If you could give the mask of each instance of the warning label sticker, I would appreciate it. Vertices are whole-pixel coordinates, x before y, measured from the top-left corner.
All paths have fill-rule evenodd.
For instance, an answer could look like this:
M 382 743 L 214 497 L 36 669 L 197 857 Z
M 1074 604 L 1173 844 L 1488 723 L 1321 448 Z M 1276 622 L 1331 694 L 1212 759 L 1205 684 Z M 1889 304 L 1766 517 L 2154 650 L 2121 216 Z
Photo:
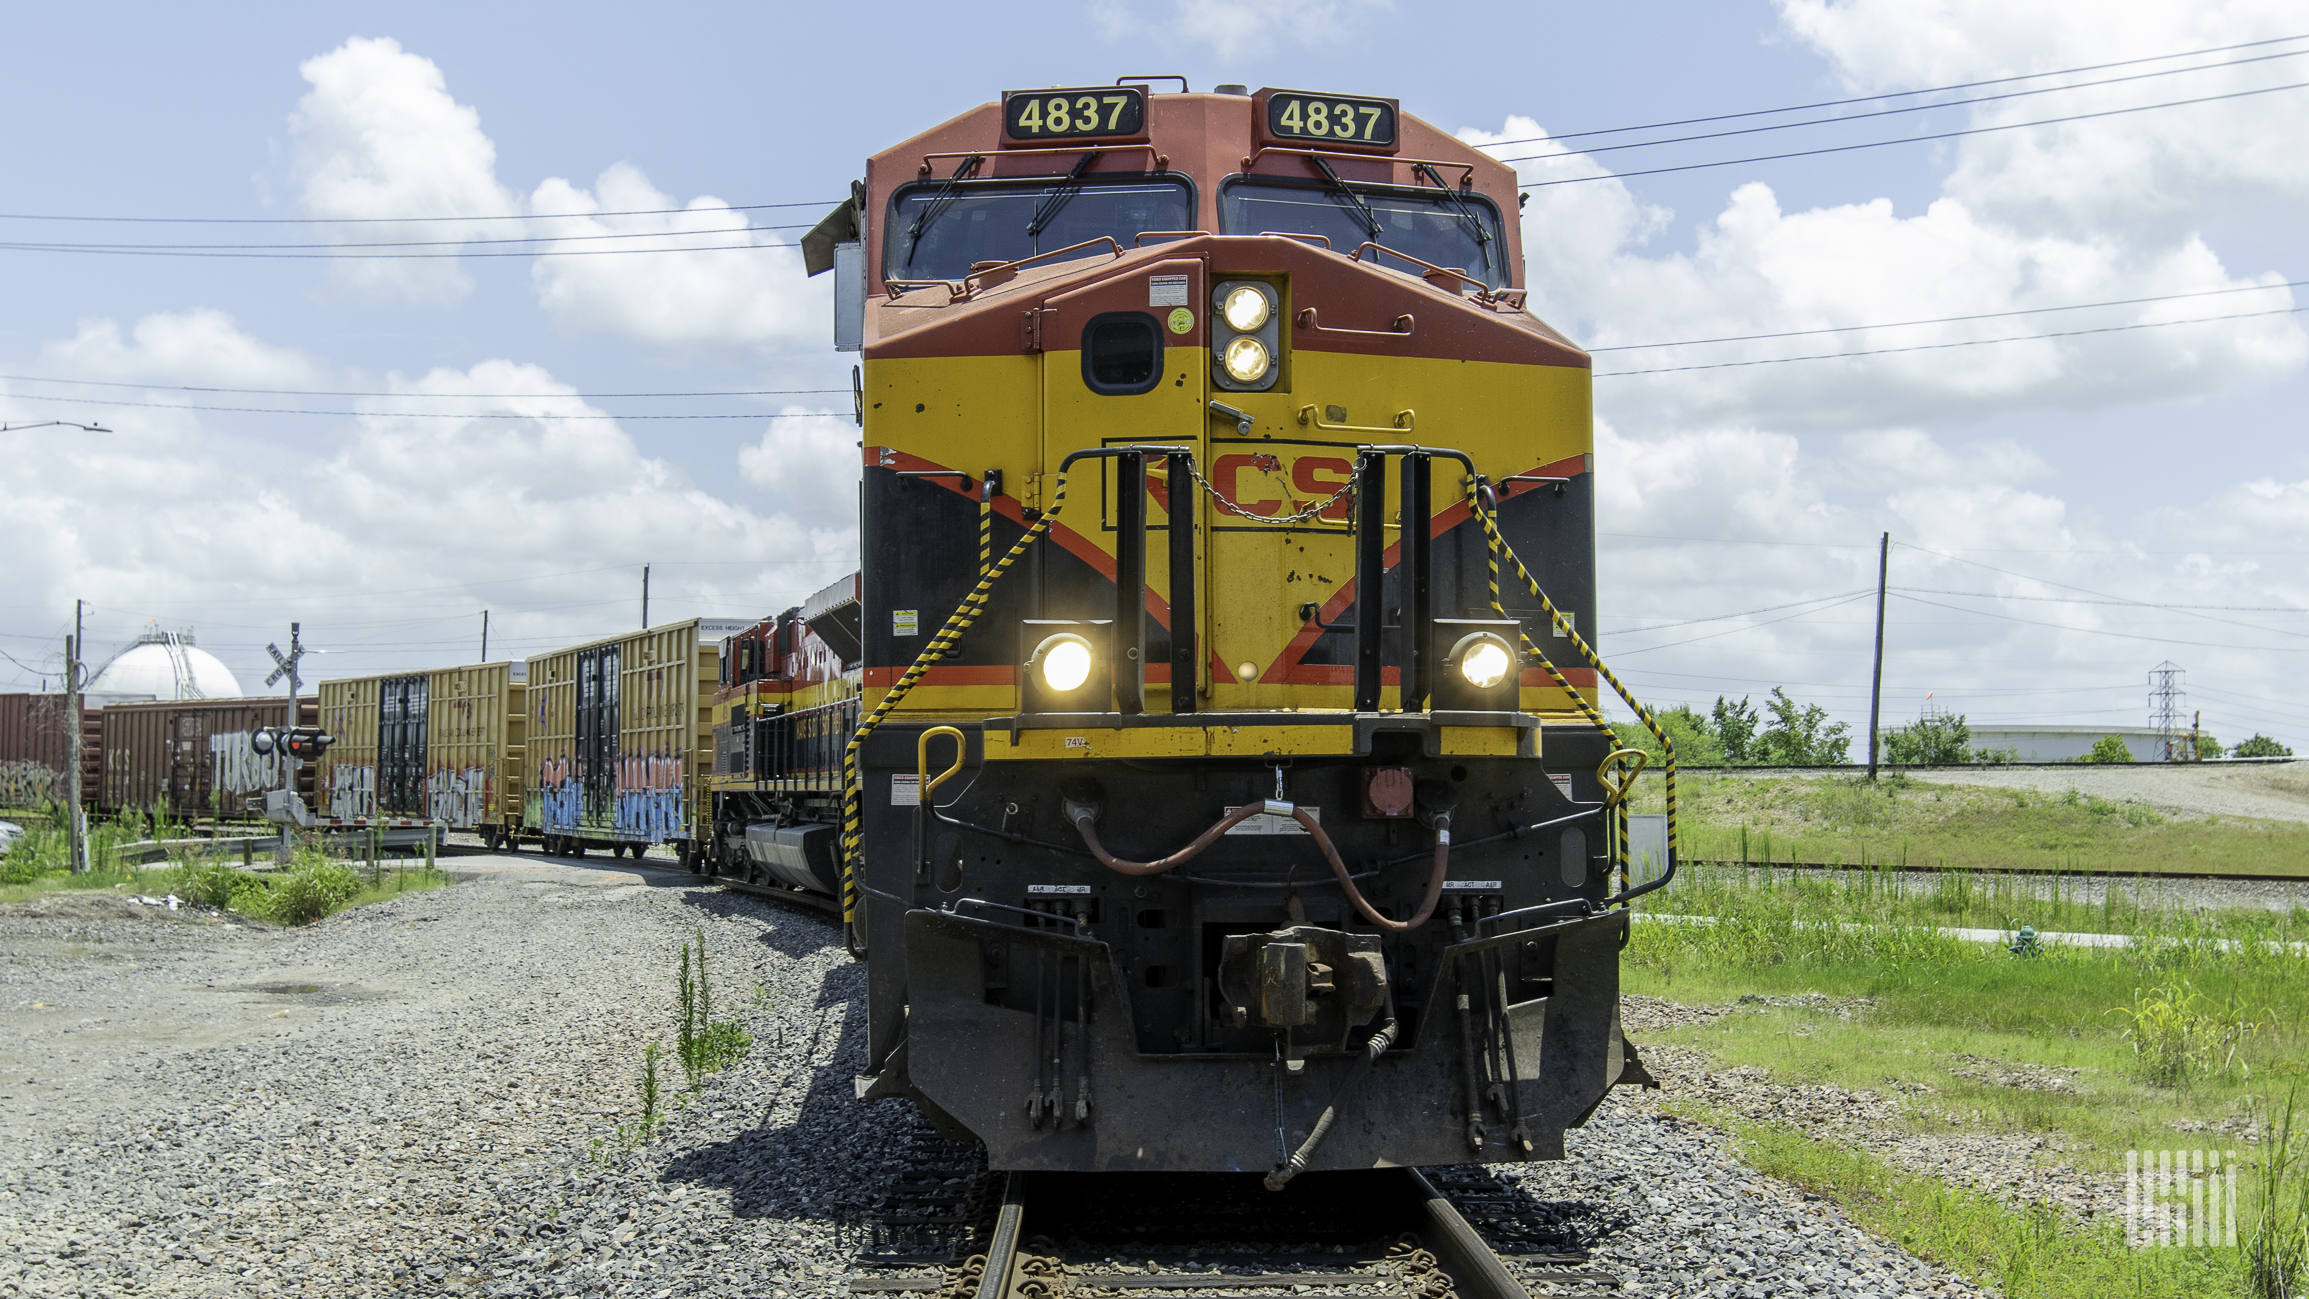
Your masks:
M 1189 277 L 1183 274 L 1150 275 L 1148 305 L 1153 306 L 1187 306 L 1189 301 Z
M 920 775 L 916 773 L 902 773 L 891 775 L 890 805 L 894 807 L 915 807 L 920 805 Z
M 1262 813 L 1247 818 L 1225 832 L 1228 836 L 1245 835 L 1307 835 L 1308 831 L 1293 818 Z M 1307 808 L 1309 813 L 1319 824 L 1322 812 L 1317 808 Z M 1234 806 L 1225 808 L 1225 813 L 1230 815 L 1238 809 Z
M 896 637 L 910 637 L 918 635 L 919 619 L 918 610 L 910 609 L 893 609 L 892 614 L 892 634 Z

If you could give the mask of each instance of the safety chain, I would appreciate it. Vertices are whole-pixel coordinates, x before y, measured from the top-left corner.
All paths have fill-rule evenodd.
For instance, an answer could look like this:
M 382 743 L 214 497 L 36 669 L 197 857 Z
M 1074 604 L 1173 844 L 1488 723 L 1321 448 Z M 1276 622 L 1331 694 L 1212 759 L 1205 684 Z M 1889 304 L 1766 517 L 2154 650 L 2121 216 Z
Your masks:
M 1503 553 L 1547 614 L 1552 625 L 1568 637 L 1579 654 L 1612 687 L 1661 746 L 1669 852 L 1672 860 L 1678 840 L 1675 756 L 1672 741 L 1651 714 L 1578 633 L 1571 619 L 1558 610 L 1504 538 L 1493 515 L 1483 508 L 1478 485 L 1471 479 L 1467 487 L 1470 511 L 1483 527 L 1489 552 L 1489 576 L 1492 607 L 1503 618 L 1509 617 L 1499 598 L 1499 557 Z M 1589 721 L 1616 741 L 1617 736 L 1602 715 L 1562 674 L 1526 632 L 1518 632 L 1524 646 Z M 1628 878 L 1627 804 L 1624 797 L 1616 800 L 1618 856 L 1623 888 L 1633 885 Z M 1627 784 L 1632 784 L 1634 772 L 1630 772 Z
M 1187 462 L 1188 473 L 1205 493 L 1225 511 L 1254 522 L 1283 526 L 1310 521 L 1341 502 L 1352 498 L 1361 472 L 1369 459 L 1368 454 L 1359 454 L 1351 470 L 1349 480 L 1327 499 L 1287 516 L 1271 516 L 1252 513 L 1220 493 L 1195 465 L 1191 456 Z
M 1416 1299 L 1451 1299 L 1455 1292 L 1452 1278 L 1442 1268 L 1438 1259 L 1415 1234 L 1405 1233 L 1391 1245 L 1387 1253 L 1387 1267 L 1394 1273 L 1403 1293 Z
M 935 663 L 960 644 L 961 636 L 985 610 L 993 585 L 1030 547 L 1050 530 L 1064 503 L 1066 489 L 1064 475 L 1059 475 L 1051 507 L 1032 523 L 1003 557 L 987 570 L 905 672 L 855 730 L 844 752 L 844 793 L 842 847 L 842 913 L 846 948 L 855 959 L 865 959 L 865 949 L 857 942 L 855 922 L 858 894 L 856 875 L 862 826 L 862 791 L 857 766 L 862 745 Z

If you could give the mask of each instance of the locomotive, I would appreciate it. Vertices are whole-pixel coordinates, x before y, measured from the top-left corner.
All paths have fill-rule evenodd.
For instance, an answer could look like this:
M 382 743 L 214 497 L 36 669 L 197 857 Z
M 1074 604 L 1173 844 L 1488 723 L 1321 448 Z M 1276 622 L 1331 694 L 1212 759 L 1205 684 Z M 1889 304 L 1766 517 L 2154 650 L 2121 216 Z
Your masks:
M 1595 655 L 1594 479 L 1589 356 L 1527 309 L 1514 172 L 1380 97 L 1227 86 L 1157 91 L 1159 79 L 1007 93 L 868 159 L 863 181 L 803 242 L 812 273 L 834 272 L 836 345 L 858 350 L 861 571 L 726 643 L 715 702 L 709 869 L 759 883 L 839 895 L 850 951 L 868 965 L 868 1066 L 859 1098 L 906 1097 L 944 1131 L 981 1139 L 996 1170 L 1264 1171 L 1277 1187 L 1301 1170 L 1553 1159 L 1614 1085 L 1650 1082 L 1618 1024 L 1618 966 L 1632 899 L 1673 877 L 1673 749 Z M 1669 851 L 1656 879 L 1630 878 L 1626 800 L 1644 756 L 1617 744 L 1598 707 L 1604 684 L 1624 697 L 1667 754 Z

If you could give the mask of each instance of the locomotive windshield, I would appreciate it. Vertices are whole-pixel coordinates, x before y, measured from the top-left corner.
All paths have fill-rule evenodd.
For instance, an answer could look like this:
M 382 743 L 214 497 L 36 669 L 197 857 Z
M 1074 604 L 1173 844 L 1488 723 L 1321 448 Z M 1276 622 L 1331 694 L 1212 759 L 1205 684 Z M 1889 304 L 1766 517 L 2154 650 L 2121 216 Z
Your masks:
M 1141 231 L 1190 229 L 1194 226 L 1192 193 L 1185 180 L 1160 178 L 1057 177 L 1021 182 L 925 182 L 901 188 L 892 198 L 884 248 L 885 279 L 959 279 L 976 263 L 1010 261 L 1109 235 L 1128 248 Z
M 1221 232 L 1234 234 L 1285 233 L 1322 235 L 1336 251 L 1349 252 L 1366 242 L 1439 266 L 1462 270 L 1495 289 L 1510 283 L 1497 208 L 1485 197 L 1453 190 L 1355 185 L 1261 177 L 1233 179 L 1221 189 Z M 1381 255 L 1380 263 L 1416 273 L 1417 266 Z

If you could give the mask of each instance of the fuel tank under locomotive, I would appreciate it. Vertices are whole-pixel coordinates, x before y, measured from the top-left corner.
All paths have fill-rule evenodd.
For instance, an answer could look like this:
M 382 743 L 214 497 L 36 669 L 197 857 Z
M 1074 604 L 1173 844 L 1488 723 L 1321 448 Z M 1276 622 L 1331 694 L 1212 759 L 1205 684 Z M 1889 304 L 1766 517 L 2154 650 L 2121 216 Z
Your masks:
M 1447 753 L 1448 728 L 1411 714 L 1353 720 L 1329 757 L 1088 761 L 987 759 L 987 727 L 967 727 L 963 770 L 933 796 L 935 814 L 912 800 L 921 727 L 888 726 L 869 740 L 862 765 L 867 840 L 914 845 L 910 855 L 870 855 L 862 870 L 875 1073 L 858 1081 L 861 1096 L 910 1096 L 936 1121 L 984 1140 L 996 1169 L 1259 1171 L 1282 1166 L 1333 1102 L 1376 1030 L 1394 1020 L 1393 1042 L 1367 1067 L 1308 1166 L 1317 1169 L 1562 1157 L 1564 1129 L 1581 1124 L 1615 1082 L 1649 1082 L 1618 1030 L 1618 954 L 1626 939 L 1626 912 L 1586 913 L 1616 888 L 1594 772 L 1610 746 L 1593 728 L 1546 728 L 1544 758 Z M 1190 843 L 1233 809 L 1273 800 L 1307 810 L 1329 836 L 1371 907 L 1398 923 L 1419 911 L 1437 860 L 1435 815 L 1448 816 L 1448 881 L 1427 924 L 1392 934 L 1358 914 L 1311 834 L 1283 815 L 1254 815 L 1176 870 L 1133 878 L 1095 861 L 1071 818 L 1092 808 L 1096 833 L 1117 856 L 1152 860 Z M 1225 729 L 1236 719 L 1205 713 L 1194 724 Z

